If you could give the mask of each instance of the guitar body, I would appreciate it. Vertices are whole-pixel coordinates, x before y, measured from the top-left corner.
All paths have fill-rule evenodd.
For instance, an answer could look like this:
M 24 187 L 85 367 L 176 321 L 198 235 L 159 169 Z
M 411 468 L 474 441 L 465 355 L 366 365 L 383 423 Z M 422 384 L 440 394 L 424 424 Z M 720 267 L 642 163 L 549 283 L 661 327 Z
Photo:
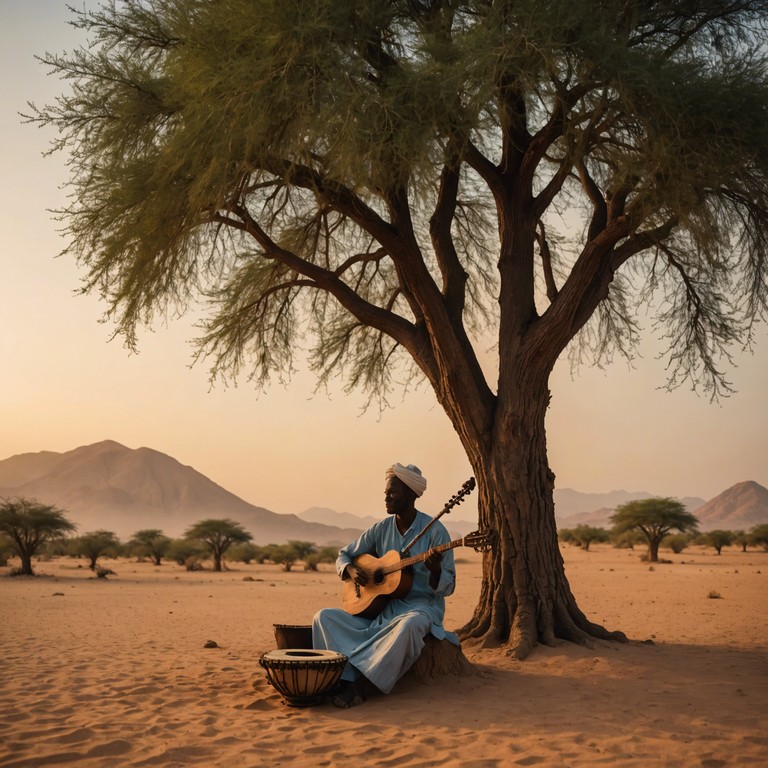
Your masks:
M 354 560 L 354 565 L 366 571 L 369 576 L 369 582 L 364 586 L 357 585 L 352 579 L 346 579 L 342 584 L 342 598 L 344 610 L 353 615 L 371 619 L 376 617 L 383 610 L 387 600 L 402 598 L 410 591 L 413 581 L 412 571 L 400 568 L 401 557 L 398 551 L 390 550 L 380 558 L 365 554 L 359 556 Z

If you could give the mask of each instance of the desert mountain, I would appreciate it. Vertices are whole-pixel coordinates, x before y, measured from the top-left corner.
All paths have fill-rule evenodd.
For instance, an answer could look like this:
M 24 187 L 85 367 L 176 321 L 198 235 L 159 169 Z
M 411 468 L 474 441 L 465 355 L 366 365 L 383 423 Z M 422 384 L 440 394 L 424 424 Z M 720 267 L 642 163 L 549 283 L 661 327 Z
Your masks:
M 256 543 L 281 543 L 291 539 L 312 541 L 318 544 L 342 545 L 352 540 L 378 518 L 357 516 L 315 506 L 298 515 L 279 514 L 246 502 L 195 470 L 160 452 L 148 448 L 130 449 L 113 441 L 104 441 L 63 453 L 46 451 L 16 455 L 0 461 L 0 498 L 24 496 L 55 504 L 67 511 L 68 518 L 77 524 L 80 533 L 98 529 L 112 530 L 125 540 L 141 528 L 160 528 L 169 536 L 178 537 L 191 524 L 205 518 L 231 518 L 241 523 L 253 536 Z M 757 524 L 768 523 L 768 490 L 752 480 L 735 485 L 708 502 L 692 496 L 679 499 L 700 519 L 700 529 L 748 529 Z M 602 494 L 583 493 L 570 489 L 555 489 L 555 502 L 558 527 L 567 528 L 581 524 L 608 527 L 610 517 L 620 503 L 653 495 L 645 492 L 614 491 Z M 464 536 L 477 525 L 446 516 L 443 521 L 453 537 Z
M 694 511 L 695 515 L 699 518 L 699 526 L 702 531 L 717 529 L 734 530 L 748 530 L 756 525 L 768 523 L 768 489 L 753 481 L 745 481 L 734 485 Z
M 344 544 L 356 537 L 362 529 L 345 529 L 302 520 L 295 515 L 278 514 L 246 502 L 195 470 L 160 452 L 148 448 L 130 449 L 113 441 L 105 441 L 61 453 L 47 451 L 17 455 L 0 461 L 0 498 L 23 496 L 54 504 L 67 511 L 67 518 L 78 525 L 78 533 L 101 529 L 111 530 L 124 540 L 142 528 L 159 528 L 172 537 L 179 537 L 189 525 L 206 518 L 229 518 L 240 522 L 253 536 L 256 544 L 282 543 L 290 539 L 312 541 L 318 544 Z

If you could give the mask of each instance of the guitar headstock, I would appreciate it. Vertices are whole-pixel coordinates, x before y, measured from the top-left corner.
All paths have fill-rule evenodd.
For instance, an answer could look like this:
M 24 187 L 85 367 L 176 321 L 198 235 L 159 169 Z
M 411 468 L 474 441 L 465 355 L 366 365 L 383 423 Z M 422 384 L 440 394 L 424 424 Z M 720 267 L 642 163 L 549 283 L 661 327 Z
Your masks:
M 476 481 L 474 477 L 470 477 L 462 486 L 460 490 L 450 498 L 443 508 L 443 512 L 448 512 L 455 506 L 461 503 L 467 495 L 468 495 L 473 491 L 476 486 Z
M 477 551 L 487 551 L 493 546 L 494 534 L 492 530 L 478 530 L 469 534 L 463 538 L 463 545 L 466 547 L 470 547 Z

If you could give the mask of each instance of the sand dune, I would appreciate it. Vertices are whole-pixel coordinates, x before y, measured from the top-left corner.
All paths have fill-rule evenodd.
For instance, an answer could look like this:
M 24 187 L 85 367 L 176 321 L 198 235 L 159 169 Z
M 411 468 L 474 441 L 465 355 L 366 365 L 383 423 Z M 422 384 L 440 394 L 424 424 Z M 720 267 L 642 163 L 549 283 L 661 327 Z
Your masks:
M 329 703 L 306 709 L 286 707 L 256 662 L 262 652 L 275 648 L 272 623 L 307 623 L 316 608 L 341 603 L 337 579 L 331 571 L 286 573 L 273 566 L 242 566 L 224 573 L 188 572 L 174 565 L 105 561 L 118 575 L 100 581 L 68 559 L 37 564 L 38 578 L 0 578 L 2 681 L 0 688 L 0 766 L 136 766 L 337 766 L 363 763 L 379 766 L 589 766 L 707 768 L 768 765 L 768 616 L 765 599 L 768 553 L 691 549 L 652 569 L 634 553 L 603 546 L 588 552 L 565 547 L 567 573 L 582 608 L 592 619 L 626 631 L 633 641 L 623 646 L 599 642 L 589 649 L 570 645 L 536 649 L 529 659 L 519 663 L 498 650 L 465 649 L 478 674 L 421 684 L 404 680 L 390 696 L 377 696 L 354 710 L 338 710 Z M 468 553 L 459 558 L 459 589 L 449 602 L 448 627 L 459 627 L 471 614 L 481 581 L 478 556 Z M 219 648 L 203 648 L 206 640 L 215 640 Z

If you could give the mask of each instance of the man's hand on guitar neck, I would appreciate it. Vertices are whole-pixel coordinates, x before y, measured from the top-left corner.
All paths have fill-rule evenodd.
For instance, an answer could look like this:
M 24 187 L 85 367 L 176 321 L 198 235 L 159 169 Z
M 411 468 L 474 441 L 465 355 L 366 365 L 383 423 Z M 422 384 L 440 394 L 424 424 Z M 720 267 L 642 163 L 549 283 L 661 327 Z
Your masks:
M 443 557 L 443 553 L 439 551 L 432 551 L 424 561 L 424 563 L 430 573 L 429 582 L 431 588 L 436 590 L 439 583 L 442 570 L 441 562 Z

